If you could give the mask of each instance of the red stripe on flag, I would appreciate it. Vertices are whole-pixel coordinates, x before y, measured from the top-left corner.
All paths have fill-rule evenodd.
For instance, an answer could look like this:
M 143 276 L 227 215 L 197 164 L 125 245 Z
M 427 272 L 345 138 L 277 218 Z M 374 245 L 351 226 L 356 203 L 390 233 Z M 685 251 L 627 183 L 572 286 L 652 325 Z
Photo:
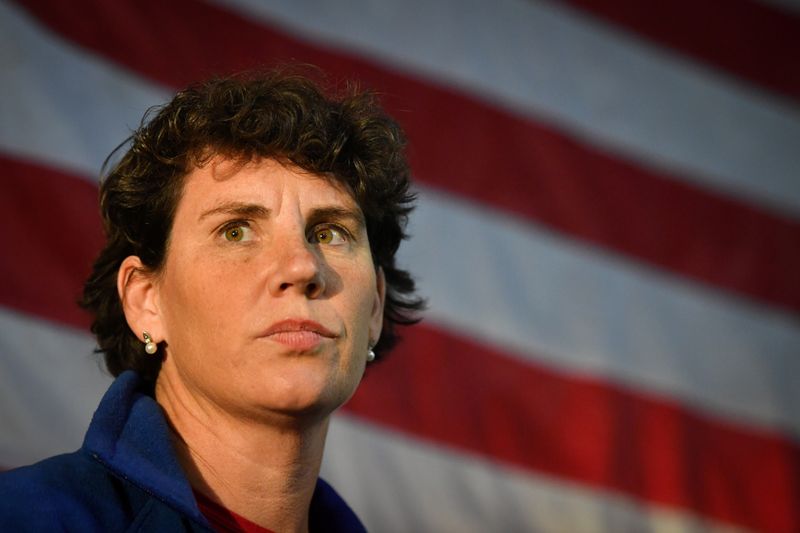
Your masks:
M 0 186 L 4 192 L 0 197 L 0 226 L 4 229 L 0 234 L 0 280 L 0 303 L 19 310 L 86 329 L 89 323 L 88 316 L 77 307 L 84 281 L 90 272 L 92 262 L 102 246 L 103 238 L 98 210 L 97 188 L 86 180 L 51 168 L 44 167 L 0 154 Z
M 348 411 L 373 421 L 420 437 L 517 466 L 625 493 L 648 501 L 686 508 L 722 520 L 766 531 L 787 531 L 800 529 L 797 446 L 773 434 L 701 417 L 684 407 L 597 380 L 564 375 L 545 368 L 523 363 L 496 350 L 421 324 L 404 331 L 405 336 L 396 353 L 370 368 L 355 397 L 345 406 Z
M 768 530 L 786 530 L 800 525 L 795 505 L 800 495 L 797 478 L 799 449 L 779 436 L 704 418 L 665 400 L 633 393 L 597 380 L 570 377 L 511 358 L 500 351 L 422 325 L 405 331 L 406 339 L 397 352 L 386 361 L 372 367 L 364 384 L 347 408 L 362 417 L 436 442 L 526 468 L 629 494 L 645 500 L 687 507 L 717 518 Z M 2 187 L 11 193 L 1 196 L 0 220 L 5 228 L 0 245 L 10 253 L 0 254 L 0 276 L 29 283 L 0 284 L 0 303 L 14 308 L 85 329 L 87 319 L 74 303 L 102 240 L 96 208 L 96 188 L 88 182 L 59 171 L 0 155 Z
M 668 2 L 642 2 L 635 0 L 562 0 L 581 9 L 718 68 L 758 85 L 763 86 L 796 100 L 800 100 L 800 69 L 794 68 L 800 59 L 800 17 L 795 13 L 772 6 L 763 1 L 739 0 L 715 1 L 672 0 Z
M 410 134 L 413 169 L 421 181 L 542 223 L 572 236 L 705 283 L 799 312 L 800 300 L 800 222 L 688 184 L 684 180 L 637 165 L 581 143 L 557 131 L 490 106 L 468 96 L 404 76 L 358 58 L 311 45 L 274 28 L 258 25 L 217 7 L 187 0 L 120 2 L 105 0 L 89 1 L 92 18 L 72 7 L 40 0 L 24 0 L 24 4 L 51 27 L 79 43 L 159 81 L 177 86 L 215 72 L 238 70 L 254 65 L 294 60 L 317 64 L 335 76 L 358 79 L 386 95 L 386 104 Z M 214 40 L 196 28 L 213 28 Z

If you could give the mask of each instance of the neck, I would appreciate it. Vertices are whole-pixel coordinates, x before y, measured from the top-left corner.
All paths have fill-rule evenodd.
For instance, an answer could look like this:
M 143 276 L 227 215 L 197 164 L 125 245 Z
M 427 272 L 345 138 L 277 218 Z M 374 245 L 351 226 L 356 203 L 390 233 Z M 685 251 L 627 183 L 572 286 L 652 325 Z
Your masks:
M 309 505 L 317 482 L 329 417 L 302 420 L 288 415 L 268 413 L 256 416 L 230 414 L 208 399 L 196 395 L 160 376 L 156 386 L 156 398 L 164 410 L 174 432 L 174 441 L 179 460 L 192 487 L 236 513 L 270 530 L 284 532 L 307 532 Z

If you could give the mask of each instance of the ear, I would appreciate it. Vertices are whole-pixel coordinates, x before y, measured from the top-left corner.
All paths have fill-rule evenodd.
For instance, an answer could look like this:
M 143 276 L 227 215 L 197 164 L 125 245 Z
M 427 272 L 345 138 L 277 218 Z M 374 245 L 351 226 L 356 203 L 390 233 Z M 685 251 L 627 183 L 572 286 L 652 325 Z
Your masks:
M 386 290 L 385 276 L 382 268 L 378 267 L 376 271 L 376 278 L 375 297 L 370 320 L 369 333 L 370 345 L 376 345 L 380 337 L 383 325 L 383 320 Z
M 117 278 L 117 288 L 127 322 L 137 338 L 143 339 L 143 332 L 148 332 L 157 344 L 166 339 L 158 303 L 158 293 L 154 275 L 148 272 L 138 256 L 128 256 L 120 265 Z

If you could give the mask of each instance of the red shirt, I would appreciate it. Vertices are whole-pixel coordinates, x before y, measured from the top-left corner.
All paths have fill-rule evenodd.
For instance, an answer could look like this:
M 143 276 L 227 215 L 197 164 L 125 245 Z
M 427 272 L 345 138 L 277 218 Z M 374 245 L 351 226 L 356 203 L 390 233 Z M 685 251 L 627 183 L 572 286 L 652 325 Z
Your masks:
M 200 511 L 208 520 L 214 529 L 220 533 L 275 533 L 237 514 L 214 501 L 198 491 L 193 491 Z

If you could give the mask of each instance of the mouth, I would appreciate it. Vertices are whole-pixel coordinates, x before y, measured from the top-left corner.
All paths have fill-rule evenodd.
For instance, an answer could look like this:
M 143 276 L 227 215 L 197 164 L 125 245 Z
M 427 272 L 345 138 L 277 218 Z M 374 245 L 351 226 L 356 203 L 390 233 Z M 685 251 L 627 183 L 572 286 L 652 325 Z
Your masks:
M 289 319 L 274 323 L 265 331 L 263 336 L 268 339 L 279 343 L 296 350 L 303 351 L 311 350 L 315 348 L 326 339 L 333 339 L 337 337 L 335 333 L 318 323 L 313 321 L 300 319 Z

